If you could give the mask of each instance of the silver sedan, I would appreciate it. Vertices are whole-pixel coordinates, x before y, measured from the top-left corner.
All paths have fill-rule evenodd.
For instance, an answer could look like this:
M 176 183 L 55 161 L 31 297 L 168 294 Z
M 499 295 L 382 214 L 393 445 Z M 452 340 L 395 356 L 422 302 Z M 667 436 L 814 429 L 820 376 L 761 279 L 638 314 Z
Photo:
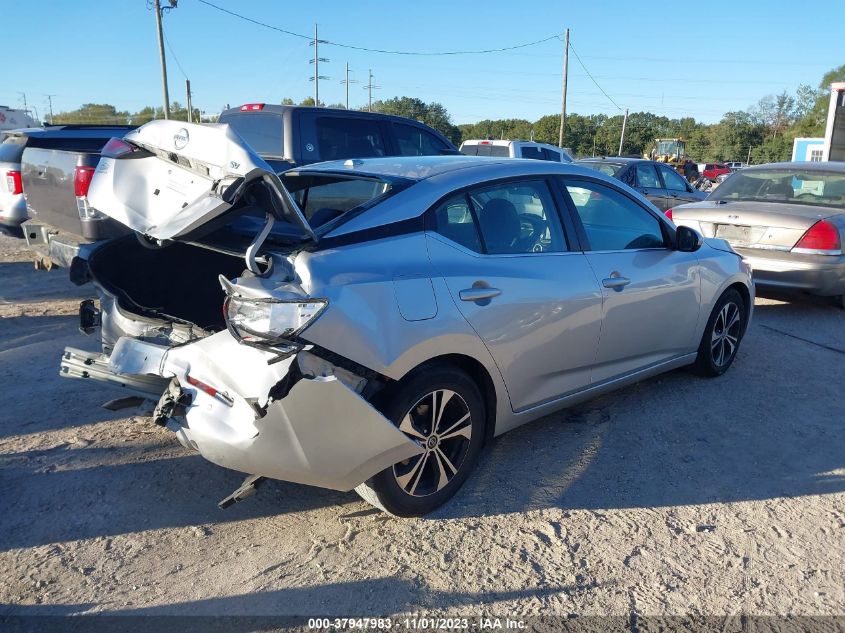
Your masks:
M 675 207 L 672 217 L 676 224 L 689 226 L 707 236 L 724 238 L 750 263 L 756 284 L 761 287 L 801 291 L 817 295 L 834 297 L 845 308 L 845 254 L 842 249 L 845 236 L 845 162 L 797 162 L 771 164 L 749 167 L 733 174 L 704 201 Z
M 314 165 L 277 175 L 228 126 L 151 122 L 110 147 L 97 168 L 89 195 L 93 206 L 135 230 L 137 234 L 102 244 L 72 273 L 93 280 L 100 296 L 99 309 L 88 302 L 81 310 L 82 328 L 90 333 L 101 327 L 103 354 L 66 349 L 62 362 L 62 375 L 104 381 L 158 400 L 154 419 L 210 461 L 251 475 L 222 505 L 247 497 L 264 476 L 358 493 L 373 505 L 400 516 L 424 515 L 457 492 L 491 438 L 556 410 L 659 373 L 687 365 L 706 376 L 720 376 L 731 366 L 751 317 L 754 295 L 749 268 L 727 243 L 672 224 L 657 209 L 623 183 L 592 170 L 552 162 L 466 157 L 425 157 L 351 160 Z

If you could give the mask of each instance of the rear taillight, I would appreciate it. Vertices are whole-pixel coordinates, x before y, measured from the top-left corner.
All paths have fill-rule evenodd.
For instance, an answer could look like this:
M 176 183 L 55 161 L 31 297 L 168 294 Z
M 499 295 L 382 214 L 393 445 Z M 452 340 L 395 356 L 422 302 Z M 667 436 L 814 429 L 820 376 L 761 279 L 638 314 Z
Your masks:
M 794 247 L 792 251 L 816 254 L 833 254 L 837 255 L 841 254 L 841 240 L 840 233 L 837 227 L 827 220 L 820 220 L 813 225 L 801 238 Z
M 262 111 L 265 105 L 264 103 L 251 103 L 249 104 L 245 104 L 240 107 L 240 111 Z
M 665 215 L 669 220 L 673 220 L 673 210 L 674 209 L 670 208 L 665 211 Z
M 140 150 L 136 147 L 119 138 L 111 138 L 101 150 L 101 156 L 108 158 L 120 158 Z
M 21 175 L 21 172 L 16 170 L 10 170 L 6 172 L 6 184 L 8 192 L 12 194 L 21 194 L 23 191 Z
M 74 189 L 76 197 L 86 197 L 94 174 L 95 168 L 91 166 L 76 166 L 74 173 Z

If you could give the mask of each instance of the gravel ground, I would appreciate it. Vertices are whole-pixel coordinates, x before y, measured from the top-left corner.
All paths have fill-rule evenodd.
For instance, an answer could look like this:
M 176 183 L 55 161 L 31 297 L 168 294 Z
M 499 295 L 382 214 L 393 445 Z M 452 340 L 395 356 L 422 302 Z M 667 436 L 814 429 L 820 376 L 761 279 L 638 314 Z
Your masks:
M 58 378 L 59 355 L 66 344 L 95 349 L 98 341 L 77 333 L 75 307 L 91 290 L 70 285 L 63 270 L 35 271 L 17 239 L 0 237 L 0 379 L 6 390 L 0 411 L 0 578 L 0 615 L 95 613 L 249 615 L 455 614 L 701 615 L 736 616 L 742 614 L 845 615 L 845 446 L 841 391 L 845 378 L 845 312 L 818 302 L 787 303 L 758 298 L 755 317 L 733 368 L 722 378 L 707 381 L 678 370 L 512 431 L 486 448 L 479 468 L 456 497 L 432 517 L 400 521 L 376 512 L 354 495 L 271 481 L 255 497 L 221 512 L 215 503 L 239 485 L 243 475 L 219 468 L 180 447 L 170 433 L 152 424 L 143 409 L 111 413 L 98 406 L 115 395 L 91 384 Z

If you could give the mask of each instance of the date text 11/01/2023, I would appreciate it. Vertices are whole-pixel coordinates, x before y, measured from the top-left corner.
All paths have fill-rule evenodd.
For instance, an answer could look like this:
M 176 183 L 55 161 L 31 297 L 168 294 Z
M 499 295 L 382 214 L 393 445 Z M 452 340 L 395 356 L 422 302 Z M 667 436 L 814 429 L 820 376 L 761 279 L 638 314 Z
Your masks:
M 455 618 L 445 617 L 370 618 L 363 617 L 359 618 L 309 618 L 308 623 L 308 630 L 351 630 L 362 629 L 389 630 L 393 629 L 400 630 L 523 630 L 527 627 L 523 620 L 518 619 L 491 617 L 479 617 L 471 618 L 459 617 Z

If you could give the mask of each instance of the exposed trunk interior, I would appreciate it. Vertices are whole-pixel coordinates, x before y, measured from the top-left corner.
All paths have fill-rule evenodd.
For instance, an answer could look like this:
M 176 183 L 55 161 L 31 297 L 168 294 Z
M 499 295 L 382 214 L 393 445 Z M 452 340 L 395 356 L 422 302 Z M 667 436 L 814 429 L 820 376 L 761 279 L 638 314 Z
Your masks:
M 190 322 L 204 329 L 215 331 L 225 328 L 222 306 L 225 296 L 218 279 L 220 273 L 230 279 L 240 276 L 245 269 L 243 257 L 217 252 L 209 249 L 178 242 L 157 249 L 145 247 L 133 234 L 109 242 L 98 248 L 89 259 L 89 268 L 93 278 L 108 291 L 118 297 L 119 306 L 126 311 L 150 317 Z

